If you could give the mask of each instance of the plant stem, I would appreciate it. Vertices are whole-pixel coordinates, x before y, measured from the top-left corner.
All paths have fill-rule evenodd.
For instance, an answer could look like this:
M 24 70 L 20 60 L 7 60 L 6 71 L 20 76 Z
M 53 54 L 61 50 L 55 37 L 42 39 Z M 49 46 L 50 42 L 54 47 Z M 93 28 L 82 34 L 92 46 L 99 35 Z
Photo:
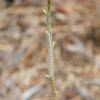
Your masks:
M 54 64 L 53 59 L 53 47 L 52 43 L 53 45 L 52 34 L 50 20 L 50 12 L 51 0 L 48 0 L 47 9 L 47 14 L 46 12 L 47 18 L 47 22 L 48 32 L 46 33 L 50 36 L 48 37 L 49 39 L 49 56 L 50 70 L 50 77 L 52 86 L 53 96 L 54 100 L 56 100 L 56 90 L 54 76 L 54 69 L 53 62 Z

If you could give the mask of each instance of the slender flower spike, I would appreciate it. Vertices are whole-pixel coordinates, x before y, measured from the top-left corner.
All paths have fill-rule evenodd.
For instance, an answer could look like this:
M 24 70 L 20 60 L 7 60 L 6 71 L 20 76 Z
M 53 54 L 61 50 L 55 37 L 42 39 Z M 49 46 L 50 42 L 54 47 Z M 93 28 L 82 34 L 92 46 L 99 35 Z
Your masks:
M 53 54 L 52 56 L 53 52 L 52 51 L 53 47 L 52 49 L 52 43 L 51 39 L 50 34 L 47 30 L 46 32 L 48 40 L 49 49 L 48 47 L 49 57 L 50 69 L 50 76 L 53 77 L 53 66 L 52 68 L 53 60 L 53 56 L 52 58 Z
M 44 9 L 43 11 L 46 15 L 47 19 L 47 25 L 48 31 L 46 31 L 47 36 L 48 40 L 48 46 L 49 50 L 48 48 L 49 56 L 49 66 L 50 72 L 50 76 L 46 75 L 48 77 L 50 77 L 52 87 L 53 97 L 54 99 L 52 100 L 57 100 L 56 95 L 57 91 L 56 90 L 54 76 L 54 67 L 53 63 L 54 65 L 53 58 L 53 48 L 55 44 L 55 42 L 53 42 L 52 37 L 52 33 L 50 19 L 50 10 L 51 4 L 51 0 L 47 0 L 47 13 Z

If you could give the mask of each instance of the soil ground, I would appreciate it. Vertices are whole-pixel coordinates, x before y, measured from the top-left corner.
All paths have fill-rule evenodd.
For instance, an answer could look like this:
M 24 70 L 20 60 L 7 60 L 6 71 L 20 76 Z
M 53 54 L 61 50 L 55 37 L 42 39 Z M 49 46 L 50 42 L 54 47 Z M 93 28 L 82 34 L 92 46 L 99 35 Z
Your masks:
M 50 80 L 44 76 L 49 73 L 48 68 L 49 70 L 48 57 L 48 44 L 46 34 L 47 29 L 46 22 L 46 17 L 44 13 L 43 14 L 43 9 L 47 10 L 46 9 L 46 0 L 5 0 L 0 0 L 0 100 L 53 100 L 50 82 Z M 53 35 L 53 39 L 56 43 L 54 49 L 54 59 L 55 73 L 56 87 L 59 92 L 57 95 L 57 100 L 100 100 L 100 0 L 52 0 L 51 13 L 51 22 Z

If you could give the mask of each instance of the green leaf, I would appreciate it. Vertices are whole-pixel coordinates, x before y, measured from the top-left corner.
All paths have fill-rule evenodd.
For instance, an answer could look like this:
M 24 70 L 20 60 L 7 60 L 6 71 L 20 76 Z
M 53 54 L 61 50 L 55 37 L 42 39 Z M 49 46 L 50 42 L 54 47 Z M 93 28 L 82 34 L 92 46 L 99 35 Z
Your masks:
M 52 78 L 48 75 L 45 75 L 45 77 L 50 78 Z
M 51 30 L 50 28 L 49 32 L 53 31 Z
M 55 91 L 56 95 L 59 91 Z
M 53 48 L 54 47 L 56 42 L 54 41 L 52 44 Z
M 47 11 L 43 9 L 44 14 L 48 13 L 47 12 Z

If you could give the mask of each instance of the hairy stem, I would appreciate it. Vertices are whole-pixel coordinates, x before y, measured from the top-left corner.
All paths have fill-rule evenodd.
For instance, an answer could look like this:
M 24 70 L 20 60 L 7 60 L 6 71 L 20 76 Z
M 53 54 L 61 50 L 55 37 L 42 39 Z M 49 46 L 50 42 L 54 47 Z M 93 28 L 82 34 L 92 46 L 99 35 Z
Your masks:
M 50 12 L 51 0 L 48 0 L 47 9 L 47 14 L 46 12 L 47 18 L 47 24 L 48 30 L 47 35 L 48 33 L 49 47 L 49 61 L 50 65 L 49 63 L 50 67 L 50 77 L 52 86 L 53 96 L 54 100 L 56 100 L 56 90 L 54 76 L 54 69 L 53 62 L 54 64 L 53 59 L 53 47 L 52 43 L 53 45 L 52 34 L 50 20 Z

